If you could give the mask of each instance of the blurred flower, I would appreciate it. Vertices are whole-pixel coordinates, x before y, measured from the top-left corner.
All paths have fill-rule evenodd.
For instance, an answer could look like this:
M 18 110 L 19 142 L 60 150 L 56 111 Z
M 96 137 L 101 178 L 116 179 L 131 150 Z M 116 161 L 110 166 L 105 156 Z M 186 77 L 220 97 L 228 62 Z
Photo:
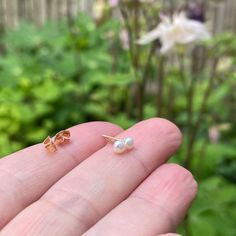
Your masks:
M 220 134 L 219 129 L 217 126 L 213 126 L 209 128 L 208 133 L 210 141 L 215 144 L 216 142 L 217 144 L 220 138 Z
M 231 124 L 229 123 L 222 123 L 224 124 L 215 125 L 209 128 L 208 132 L 209 138 L 212 143 L 218 143 L 219 140 L 222 132 L 225 132 L 230 130 L 231 128 Z
M 187 44 L 198 41 L 210 38 L 210 35 L 205 25 L 197 21 L 188 19 L 184 13 L 176 14 L 172 18 L 165 16 L 161 16 L 161 21 L 159 25 L 153 30 L 149 32 L 138 40 L 137 43 L 141 45 L 147 44 L 157 39 L 161 41 L 162 46 L 161 49 L 161 53 L 164 54 L 170 50 L 177 44 Z
M 125 30 L 123 29 L 120 33 L 120 38 L 122 45 L 123 49 L 128 50 L 129 48 L 129 36 L 127 30 Z
M 119 2 L 119 0 L 109 0 L 109 2 L 108 2 L 110 6 L 110 7 L 114 7 L 118 6 Z

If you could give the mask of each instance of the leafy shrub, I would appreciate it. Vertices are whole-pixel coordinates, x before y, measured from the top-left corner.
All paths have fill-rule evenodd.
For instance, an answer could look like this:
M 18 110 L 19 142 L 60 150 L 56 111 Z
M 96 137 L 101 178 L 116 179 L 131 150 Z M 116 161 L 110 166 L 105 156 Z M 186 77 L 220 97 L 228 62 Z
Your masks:
M 124 125 L 128 126 L 131 122 L 121 112 L 119 116 L 114 116 L 116 109 L 122 110 L 124 98 L 123 94 L 127 85 L 131 83 L 132 79 L 129 69 L 128 56 L 126 51 L 122 51 L 118 35 L 120 26 L 118 22 L 110 21 L 97 28 L 94 22 L 88 16 L 80 15 L 73 26 L 69 27 L 66 22 L 54 23 L 49 23 L 40 28 L 30 24 L 24 23 L 16 30 L 8 30 L 2 41 L 6 45 L 5 52 L 0 59 L 0 76 L 1 80 L 0 95 L 0 123 L 1 139 L 0 144 L 1 156 L 34 143 L 39 142 L 47 135 L 49 131 L 53 133 L 60 129 L 86 121 L 97 120 L 113 120 L 119 123 L 124 121 Z M 115 62 L 112 56 L 111 50 L 115 43 L 120 54 Z

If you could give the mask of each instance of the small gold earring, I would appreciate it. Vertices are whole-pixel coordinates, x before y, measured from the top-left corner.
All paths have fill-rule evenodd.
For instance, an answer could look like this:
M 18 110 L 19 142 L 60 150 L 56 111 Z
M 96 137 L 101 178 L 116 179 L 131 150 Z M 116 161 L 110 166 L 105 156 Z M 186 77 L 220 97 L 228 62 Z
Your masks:
M 54 136 L 56 137 L 52 138 L 49 135 L 43 142 L 43 143 L 46 149 L 51 153 L 56 152 L 57 150 L 57 149 L 56 145 L 60 145 L 66 142 L 67 141 L 69 141 L 71 137 L 70 131 L 68 130 L 63 130 L 59 132 Z
M 118 154 L 120 154 L 126 151 L 127 150 L 129 150 L 133 148 L 134 146 L 134 141 L 132 137 L 128 137 L 123 139 L 120 139 L 106 135 L 102 135 L 107 141 L 113 143 L 113 151 Z
M 56 151 L 57 150 L 56 146 L 54 142 L 49 135 L 43 142 L 44 145 L 48 152 L 52 153 Z
M 69 141 L 71 136 L 70 131 L 68 130 L 63 130 L 59 132 L 55 135 L 54 140 L 55 144 L 58 145 L 59 145 L 65 142 L 65 141 Z

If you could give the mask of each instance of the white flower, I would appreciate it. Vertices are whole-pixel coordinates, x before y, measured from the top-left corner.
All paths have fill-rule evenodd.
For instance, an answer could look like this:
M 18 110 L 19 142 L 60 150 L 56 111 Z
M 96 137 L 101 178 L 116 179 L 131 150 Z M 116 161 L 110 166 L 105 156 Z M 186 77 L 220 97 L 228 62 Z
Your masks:
M 203 23 L 193 20 L 187 18 L 183 12 L 179 14 L 175 14 L 172 19 L 166 16 L 161 16 L 161 21 L 159 25 L 153 30 L 148 33 L 142 37 L 137 42 L 138 44 L 143 45 L 147 44 L 159 38 L 162 44 L 161 53 L 163 54 L 167 52 L 171 49 L 177 44 L 187 44 L 198 41 L 210 38 L 210 35 L 206 27 Z

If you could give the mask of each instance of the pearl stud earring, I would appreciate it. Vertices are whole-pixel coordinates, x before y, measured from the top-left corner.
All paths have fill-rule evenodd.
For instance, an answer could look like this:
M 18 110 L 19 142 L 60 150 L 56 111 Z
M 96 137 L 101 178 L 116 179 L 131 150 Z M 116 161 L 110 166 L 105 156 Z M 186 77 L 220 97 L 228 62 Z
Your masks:
M 126 151 L 127 150 L 131 150 L 134 146 L 134 142 L 133 138 L 129 137 L 122 139 L 117 139 L 117 138 L 106 135 L 102 135 L 107 141 L 113 143 L 113 149 L 115 153 L 120 154 Z

